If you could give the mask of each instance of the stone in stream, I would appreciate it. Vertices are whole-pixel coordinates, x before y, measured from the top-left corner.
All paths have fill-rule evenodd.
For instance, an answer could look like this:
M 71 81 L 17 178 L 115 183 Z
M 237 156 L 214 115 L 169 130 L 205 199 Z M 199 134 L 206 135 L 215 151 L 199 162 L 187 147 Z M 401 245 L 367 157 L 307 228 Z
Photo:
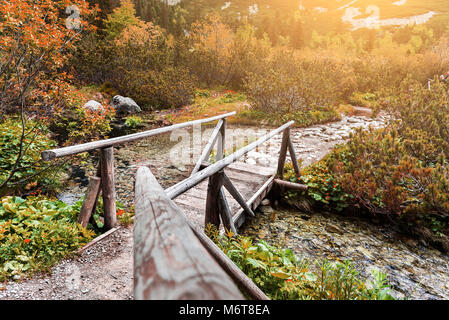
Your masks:
M 329 224 L 325 226 L 325 230 L 331 233 L 336 233 L 342 235 L 344 232 L 338 227 L 335 225 Z
M 271 213 L 273 212 L 273 208 L 271 206 L 267 205 L 263 205 L 259 207 L 259 210 L 263 213 Z

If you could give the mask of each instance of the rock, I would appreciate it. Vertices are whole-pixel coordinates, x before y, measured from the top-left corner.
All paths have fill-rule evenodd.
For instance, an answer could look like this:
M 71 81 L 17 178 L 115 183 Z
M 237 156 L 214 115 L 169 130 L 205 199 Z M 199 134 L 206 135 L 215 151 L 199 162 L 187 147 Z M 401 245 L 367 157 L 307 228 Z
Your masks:
M 134 100 L 128 97 L 125 97 L 117 95 L 118 96 L 114 96 L 112 100 L 111 105 L 115 110 L 117 115 L 120 116 L 138 113 L 141 112 L 141 109 Z
M 270 200 L 269 199 L 265 199 L 260 203 L 264 206 L 269 206 L 270 204 Z
M 271 213 L 273 212 L 273 208 L 270 206 L 265 206 L 263 205 L 259 207 L 259 210 L 264 213 Z
M 325 230 L 331 233 L 336 233 L 342 235 L 344 233 L 343 230 L 342 230 L 338 227 L 334 225 L 333 225 L 330 224 L 325 226 Z
M 94 100 L 91 100 L 84 104 L 83 108 L 87 109 L 91 111 L 99 111 L 104 110 L 104 108 L 102 104 Z

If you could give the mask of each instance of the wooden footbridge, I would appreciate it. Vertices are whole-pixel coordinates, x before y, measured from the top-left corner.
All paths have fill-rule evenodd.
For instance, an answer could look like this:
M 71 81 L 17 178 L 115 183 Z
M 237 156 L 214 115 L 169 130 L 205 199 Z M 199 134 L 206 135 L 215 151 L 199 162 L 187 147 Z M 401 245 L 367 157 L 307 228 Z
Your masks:
M 184 123 L 119 137 L 46 151 L 42 152 L 42 159 L 47 160 L 95 150 L 100 150 L 100 164 L 96 177 L 90 177 L 90 181 L 79 217 L 79 222 L 86 227 L 96 204 L 101 190 L 104 208 L 104 224 L 106 231 L 116 226 L 116 215 L 113 150 L 114 146 L 134 141 L 179 129 L 214 121 L 218 122 L 190 177 L 165 190 L 158 183 L 148 167 L 140 167 L 137 172 L 135 186 L 134 259 L 134 299 L 243 299 L 242 291 L 254 299 L 268 299 L 266 295 L 207 237 L 203 231 L 204 225 L 209 223 L 236 233 L 247 217 L 255 215 L 254 211 L 273 188 L 305 190 L 305 186 L 288 182 L 282 180 L 287 153 L 289 151 L 295 172 L 299 175 L 299 169 L 290 135 L 290 128 L 295 122 L 289 122 L 240 149 L 228 156 L 224 157 L 224 151 L 226 132 L 226 118 L 235 115 L 235 111 L 224 115 Z M 249 165 L 237 160 L 273 137 L 282 133 L 283 135 L 277 169 Z M 217 161 L 212 164 L 207 161 L 215 145 L 217 145 Z

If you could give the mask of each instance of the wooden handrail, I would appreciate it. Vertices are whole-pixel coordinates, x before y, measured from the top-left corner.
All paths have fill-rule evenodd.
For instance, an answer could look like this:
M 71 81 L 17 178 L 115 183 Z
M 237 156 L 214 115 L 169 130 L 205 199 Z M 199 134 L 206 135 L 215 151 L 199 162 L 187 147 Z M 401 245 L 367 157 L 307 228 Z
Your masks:
M 274 136 L 278 134 L 293 125 L 295 121 L 291 121 L 272 131 L 250 144 L 238 150 L 234 153 L 198 172 L 194 174 L 188 178 L 165 190 L 168 196 L 172 199 L 174 199 L 185 192 L 198 184 L 207 178 L 211 176 L 237 160 Z
M 233 116 L 237 112 L 232 112 L 205 119 L 196 120 L 174 125 L 123 136 L 114 138 L 91 142 L 58 149 L 48 150 L 42 152 L 42 158 L 47 161 L 55 158 L 77 154 L 98 149 L 100 150 L 100 165 L 97 172 L 97 176 L 102 179 L 100 183 L 101 188 L 96 188 L 102 191 L 105 223 L 104 227 L 107 231 L 116 225 L 116 193 L 114 179 L 114 159 L 113 154 L 114 150 L 113 146 L 130 142 L 187 127 L 200 124 L 219 120 L 221 130 L 224 130 L 224 126 L 226 117 Z M 88 188 L 83 205 L 85 209 L 79 219 L 83 221 L 90 218 L 89 208 L 95 209 L 99 193 L 92 188 Z
M 186 299 L 215 299 L 243 299 L 242 295 L 232 280 L 209 253 L 188 225 L 187 221 L 182 212 L 171 199 L 169 199 L 151 172 L 147 167 L 140 167 L 136 175 L 135 194 L 134 252 L 134 298 L 138 300 L 145 299 L 171 300 Z
M 137 133 L 119 137 L 96 141 L 86 143 L 62 148 L 43 151 L 41 155 L 43 160 L 47 161 L 55 158 L 77 154 L 97 149 L 102 149 L 121 144 L 134 141 L 179 129 L 191 126 L 214 121 L 235 115 L 236 112 L 229 113 L 209 118 L 196 120 L 170 126 L 160 128 Z

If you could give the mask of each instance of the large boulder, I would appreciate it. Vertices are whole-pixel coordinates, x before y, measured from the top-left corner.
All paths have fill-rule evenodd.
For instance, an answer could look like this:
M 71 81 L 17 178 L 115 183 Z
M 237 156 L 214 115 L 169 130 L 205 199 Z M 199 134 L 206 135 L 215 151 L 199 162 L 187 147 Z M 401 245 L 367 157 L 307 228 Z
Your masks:
M 102 104 L 94 100 L 91 100 L 84 104 L 83 108 L 87 109 L 91 111 L 96 112 L 104 110 L 104 108 Z
M 121 116 L 138 113 L 141 112 L 141 109 L 134 100 L 128 97 L 124 97 L 119 95 L 115 95 L 117 96 L 114 96 L 111 102 L 111 106 L 115 109 L 116 113 L 117 116 Z

